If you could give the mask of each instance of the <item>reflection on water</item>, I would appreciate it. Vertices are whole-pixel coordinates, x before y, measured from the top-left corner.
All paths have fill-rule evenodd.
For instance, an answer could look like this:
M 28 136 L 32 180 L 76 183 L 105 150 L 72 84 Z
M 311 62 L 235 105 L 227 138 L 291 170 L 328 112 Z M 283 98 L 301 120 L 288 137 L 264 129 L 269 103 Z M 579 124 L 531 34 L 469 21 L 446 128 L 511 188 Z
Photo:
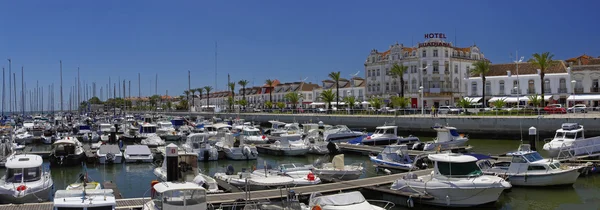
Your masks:
M 566 209 L 574 210 L 597 209 L 600 205 L 600 176 L 591 176 L 589 177 L 581 177 L 573 187 L 550 188 L 514 188 L 510 191 L 503 194 L 498 202 L 489 206 L 472 209 Z M 153 173 L 155 166 L 151 164 L 119 164 L 117 165 L 90 165 L 87 170 L 90 178 L 95 181 L 112 180 L 116 183 L 123 196 L 127 198 L 147 196 L 150 182 L 156 179 Z M 283 163 L 292 163 L 311 164 L 322 156 L 312 155 L 297 157 L 274 156 L 268 155 L 260 155 L 257 161 L 237 161 L 223 160 L 199 163 L 199 169 L 210 175 L 224 169 L 228 165 L 232 165 L 237 172 L 243 169 L 250 170 L 254 167 L 263 168 L 265 164 L 275 167 Z M 472 139 L 468 143 L 474 147 L 474 152 L 484 154 L 498 154 L 517 149 L 520 142 L 512 140 L 484 140 Z M 55 189 L 63 189 L 69 184 L 77 181 L 78 175 L 84 171 L 79 167 L 71 167 L 69 168 L 54 168 L 51 173 L 55 183 Z M 362 163 L 366 172 L 362 177 L 369 177 L 377 175 L 367 156 L 345 154 L 346 164 Z M 417 209 L 446 209 L 440 207 L 420 206 L 416 205 Z M 542 148 L 542 143 L 538 142 L 538 148 Z M 405 209 L 405 207 L 398 207 L 394 209 Z M 1 170 L 0 175 L 4 175 L 4 170 Z M 541 155 L 545 153 L 540 150 Z

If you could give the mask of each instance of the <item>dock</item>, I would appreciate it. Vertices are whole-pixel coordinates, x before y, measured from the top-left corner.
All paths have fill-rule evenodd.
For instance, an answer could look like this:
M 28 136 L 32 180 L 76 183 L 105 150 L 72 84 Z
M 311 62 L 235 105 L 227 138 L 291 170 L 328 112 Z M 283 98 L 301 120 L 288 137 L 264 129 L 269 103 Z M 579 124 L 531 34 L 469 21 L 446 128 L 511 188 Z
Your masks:
M 27 146 L 21 150 L 17 150 L 17 154 L 32 154 L 41 156 L 44 159 L 48 159 L 51 153 L 51 151 L 49 150 L 37 150 L 33 147 L 31 146 Z
M 378 154 L 383 151 L 384 147 L 376 146 L 363 145 L 359 145 L 340 143 L 342 144 L 337 144 L 340 149 L 344 152 L 356 153 L 364 155 L 374 154 Z M 450 151 L 458 153 L 463 153 L 472 149 L 472 147 L 470 146 L 463 146 L 459 147 L 454 147 L 443 150 L 444 151 Z M 428 154 L 434 154 L 437 152 L 435 151 L 431 151 L 411 150 L 407 150 L 408 154 L 411 156 L 416 156 Z
M 105 181 L 103 184 L 103 188 L 105 189 L 109 189 L 113 190 L 113 194 L 115 197 L 115 199 L 121 199 L 123 198 L 122 195 L 114 182 L 110 181 Z
M 324 194 L 329 193 L 335 193 L 346 190 L 355 190 L 365 188 L 367 189 L 382 188 L 378 191 L 383 192 L 384 190 L 381 186 L 388 185 L 403 177 L 407 173 L 401 173 L 389 175 L 372 177 L 348 181 L 343 181 L 332 183 L 289 188 L 294 191 L 299 195 L 307 195 L 314 192 L 319 192 Z M 252 200 L 271 199 L 275 199 L 282 198 L 282 191 L 279 189 L 272 189 L 259 191 L 243 192 L 216 194 L 207 194 L 207 203 L 214 205 L 225 203 L 235 202 L 237 200 L 245 200 L 249 194 Z M 0 210 L 52 210 L 53 205 L 52 202 L 45 202 L 15 205 L 17 204 L 0 205 Z M 117 209 L 141 209 L 144 203 L 150 200 L 150 198 L 147 197 L 143 198 L 135 198 L 117 199 Z M 431 169 L 411 172 L 419 176 L 431 173 Z

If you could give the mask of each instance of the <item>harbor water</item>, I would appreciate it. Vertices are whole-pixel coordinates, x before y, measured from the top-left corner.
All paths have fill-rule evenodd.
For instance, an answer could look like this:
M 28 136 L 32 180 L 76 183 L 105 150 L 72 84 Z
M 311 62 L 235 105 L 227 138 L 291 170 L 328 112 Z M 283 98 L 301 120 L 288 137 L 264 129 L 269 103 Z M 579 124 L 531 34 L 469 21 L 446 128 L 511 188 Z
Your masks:
M 501 196 L 498 202 L 489 206 L 474 208 L 475 209 L 582 209 L 600 209 L 600 175 L 592 175 L 585 177 L 580 177 L 573 186 L 550 188 L 527 188 L 515 187 Z M 100 182 L 107 180 L 115 182 L 124 198 L 148 197 L 149 193 L 150 182 L 157 179 L 152 172 L 156 166 L 152 164 L 117 164 L 115 165 L 87 165 L 87 171 L 90 179 Z M 233 166 L 235 171 L 250 170 L 255 167 L 260 169 L 265 164 L 275 167 L 283 163 L 294 163 L 311 164 L 323 156 L 311 155 L 297 157 L 275 156 L 261 154 L 257 160 L 251 161 L 239 161 L 223 160 L 199 163 L 199 168 L 210 175 L 223 170 L 229 165 Z M 473 153 L 497 155 L 517 148 L 520 142 L 513 140 L 492 140 L 470 139 L 468 143 L 474 147 Z M 64 189 L 68 184 L 76 182 L 79 174 L 83 172 L 82 167 L 69 167 L 67 168 L 53 168 L 51 172 L 55 183 L 55 189 Z M 361 162 L 365 168 L 364 177 L 383 175 L 383 173 L 378 174 L 366 155 L 345 154 L 345 160 L 347 164 Z M 415 203 L 415 209 L 445 209 L 439 207 L 423 206 Z M 382 199 L 380 195 L 370 195 L 365 196 L 370 199 Z M 393 209 L 408 209 L 405 205 L 400 204 Z M 1 170 L 0 175 L 4 175 L 5 171 Z M 540 142 L 538 148 L 542 147 Z M 540 150 L 541 155 L 545 153 Z

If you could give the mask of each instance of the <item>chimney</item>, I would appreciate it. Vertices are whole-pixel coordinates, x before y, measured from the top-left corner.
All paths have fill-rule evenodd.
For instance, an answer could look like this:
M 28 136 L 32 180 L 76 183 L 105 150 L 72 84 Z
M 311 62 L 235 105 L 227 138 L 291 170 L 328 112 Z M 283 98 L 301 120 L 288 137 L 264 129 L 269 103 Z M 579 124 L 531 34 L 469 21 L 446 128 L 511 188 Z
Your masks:
M 510 77 L 511 77 L 511 71 L 509 70 L 507 70 L 507 76 Z

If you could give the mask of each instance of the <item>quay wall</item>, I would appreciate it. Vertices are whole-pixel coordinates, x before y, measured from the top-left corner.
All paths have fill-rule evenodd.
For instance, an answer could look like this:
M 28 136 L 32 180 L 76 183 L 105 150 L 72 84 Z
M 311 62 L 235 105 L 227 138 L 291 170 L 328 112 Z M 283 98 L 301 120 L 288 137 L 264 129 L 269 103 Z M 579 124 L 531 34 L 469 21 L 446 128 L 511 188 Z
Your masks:
M 316 123 L 321 121 L 325 124 L 335 125 L 340 124 L 346 125 L 351 128 L 365 128 L 371 130 L 386 123 L 391 124 L 396 124 L 399 128 L 399 135 L 427 135 L 431 136 L 435 135 L 431 127 L 437 123 L 457 127 L 460 133 L 465 133 L 474 138 L 481 138 L 520 139 L 520 132 L 522 132 L 524 141 L 528 138 L 528 129 L 533 126 L 537 128 L 540 139 L 545 138 L 553 137 L 556 129 L 560 128 L 562 123 L 575 122 L 584 125 L 586 137 L 596 136 L 600 136 L 600 114 L 594 115 L 553 115 L 531 116 L 456 116 L 450 115 L 433 118 L 429 115 L 425 116 L 417 115 L 401 115 L 397 116 L 389 115 L 338 115 L 316 114 L 279 114 L 257 113 L 219 113 L 215 114 L 211 113 L 186 113 L 168 113 L 168 115 L 190 116 L 202 116 L 206 118 L 215 116 L 223 119 L 230 118 L 239 118 L 255 122 L 265 123 L 271 120 L 276 120 L 284 122 L 293 122 L 304 123 L 311 122 Z

